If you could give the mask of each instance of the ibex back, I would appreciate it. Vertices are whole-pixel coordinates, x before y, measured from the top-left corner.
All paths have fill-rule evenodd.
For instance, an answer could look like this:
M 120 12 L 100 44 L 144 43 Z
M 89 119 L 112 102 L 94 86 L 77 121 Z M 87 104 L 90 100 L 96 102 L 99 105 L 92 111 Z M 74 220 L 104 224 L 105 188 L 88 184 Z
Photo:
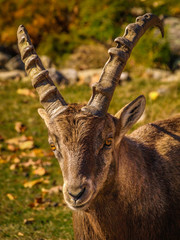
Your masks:
M 114 116 L 107 113 L 108 108 L 114 91 L 120 76 L 134 46 L 147 29 L 152 26 L 158 26 L 163 36 L 163 29 L 161 21 L 154 15 L 149 13 L 137 18 L 136 23 L 127 26 L 124 36 L 116 38 L 117 46 L 109 50 L 110 57 L 105 66 L 99 81 L 93 87 L 92 97 L 86 106 L 75 104 L 67 104 L 48 75 L 35 51 L 25 28 L 21 25 L 18 30 L 18 41 L 22 59 L 24 61 L 26 70 L 32 80 L 33 85 L 37 91 L 44 109 L 39 109 L 39 114 L 44 120 L 49 132 L 49 142 L 60 165 L 64 179 L 63 192 L 66 203 L 73 211 L 74 234 L 76 240 L 175 240 L 180 239 L 180 208 L 180 130 L 180 115 L 175 117 L 145 125 L 128 136 L 124 136 L 130 128 L 141 116 L 145 107 L 145 96 L 140 96 L 123 108 Z

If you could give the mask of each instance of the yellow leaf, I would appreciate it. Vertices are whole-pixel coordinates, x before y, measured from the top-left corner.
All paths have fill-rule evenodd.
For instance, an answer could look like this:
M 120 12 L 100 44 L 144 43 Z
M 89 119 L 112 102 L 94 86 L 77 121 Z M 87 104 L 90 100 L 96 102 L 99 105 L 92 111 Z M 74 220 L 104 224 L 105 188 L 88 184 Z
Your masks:
M 24 187 L 27 188 L 31 188 L 35 185 L 41 183 L 45 181 L 44 178 L 39 178 L 41 179 L 38 179 L 24 183 Z
M 14 163 L 19 163 L 20 161 L 21 160 L 17 157 L 16 156 L 13 160 Z
M 32 150 L 33 153 L 35 157 L 43 157 L 44 155 L 44 151 L 41 149 L 36 148 Z
M 24 236 L 24 234 L 20 232 L 18 232 L 18 236 Z
M 15 170 L 17 165 L 16 164 L 12 164 L 10 167 L 10 170 L 13 170 L 11 171 Z
M 8 200 L 14 200 L 16 198 L 11 194 L 9 193 L 5 195 L 10 199 Z
M 34 176 L 35 175 L 37 175 L 41 176 L 45 175 L 46 171 L 43 167 L 39 167 L 37 168 L 33 171 Z
M 49 189 L 42 188 L 41 190 L 43 194 L 44 193 L 47 194 L 45 193 L 52 194 L 59 194 L 57 193 L 62 192 L 62 186 L 55 186 Z
M 21 142 L 19 143 L 19 147 L 21 150 L 32 149 L 34 146 L 34 142 L 31 140 L 26 140 L 28 141 Z
M 25 88 L 21 88 L 23 89 L 18 89 L 17 92 L 18 94 L 32 97 L 34 98 L 36 96 L 33 92 L 32 90 Z
M 0 164 L 6 163 L 8 161 L 5 160 L 0 157 Z
M 153 91 L 149 93 L 149 97 L 151 100 L 155 100 L 159 97 L 159 93 L 157 91 Z
M 19 142 L 23 142 L 29 140 L 29 138 L 28 138 L 24 135 L 22 135 L 22 136 L 9 139 L 5 141 L 7 144 L 15 145 L 19 145 Z
M 8 150 L 14 152 L 19 149 L 18 148 L 17 146 L 16 148 L 16 146 L 12 144 L 8 144 L 7 147 Z
M 27 218 L 29 219 L 24 219 L 24 224 L 30 224 L 30 223 L 34 222 L 34 218 Z

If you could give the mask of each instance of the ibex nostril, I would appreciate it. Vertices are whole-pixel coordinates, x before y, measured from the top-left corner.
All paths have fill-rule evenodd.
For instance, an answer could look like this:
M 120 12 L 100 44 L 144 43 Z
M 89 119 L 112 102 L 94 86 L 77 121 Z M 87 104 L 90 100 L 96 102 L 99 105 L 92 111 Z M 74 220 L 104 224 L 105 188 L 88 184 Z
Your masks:
M 81 198 L 81 197 L 84 193 L 86 189 L 87 188 L 85 188 L 81 189 L 77 194 L 77 190 L 76 192 L 70 191 L 68 191 L 68 194 L 76 201 Z

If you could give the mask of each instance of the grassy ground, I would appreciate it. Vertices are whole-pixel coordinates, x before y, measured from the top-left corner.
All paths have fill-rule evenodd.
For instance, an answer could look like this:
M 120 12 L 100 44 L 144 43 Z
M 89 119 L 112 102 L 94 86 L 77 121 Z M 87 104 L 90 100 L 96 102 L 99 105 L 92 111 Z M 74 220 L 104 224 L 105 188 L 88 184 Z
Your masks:
M 37 108 L 40 107 L 37 96 L 33 97 L 33 92 L 28 96 L 18 94 L 16 90 L 26 88 L 33 91 L 30 83 L 23 83 L 10 80 L 5 82 L 0 82 L 0 146 L 0 222 L 0 239 L 5 240 L 13 240 L 17 239 L 30 240 L 48 240 L 73 239 L 71 212 L 64 203 L 62 193 L 50 193 L 48 190 L 56 186 L 62 186 L 63 183 L 60 169 L 56 160 L 51 153 L 50 149 L 47 142 L 47 131 L 43 122 L 37 114 Z M 137 124 L 134 128 L 144 123 L 151 122 L 157 119 L 162 119 L 180 112 L 180 83 L 173 83 L 163 84 L 157 81 L 152 80 L 134 79 L 133 81 L 116 89 L 109 111 L 113 114 L 130 101 L 139 95 L 144 94 L 147 99 L 147 104 L 144 121 Z M 73 86 L 61 90 L 61 91 L 67 102 L 87 102 L 91 94 L 91 90 L 86 86 Z M 27 137 L 26 141 L 30 140 L 34 145 L 34 149 L 22 148 L 20 143 L 14 145 L 7 143 L 7 140 L 16 137 L 20 138 L 23 134 Z M 154 101 L 149 97 L 149 93 L 153 91 L 160 91 L 161 93 Z M 21 122 L 26 126 L 26 130 L 15 128 L 17 122 Z M 29 182 L 31 187 L 26 187 Z M 35 180 L 36 184 L 31 182 Z

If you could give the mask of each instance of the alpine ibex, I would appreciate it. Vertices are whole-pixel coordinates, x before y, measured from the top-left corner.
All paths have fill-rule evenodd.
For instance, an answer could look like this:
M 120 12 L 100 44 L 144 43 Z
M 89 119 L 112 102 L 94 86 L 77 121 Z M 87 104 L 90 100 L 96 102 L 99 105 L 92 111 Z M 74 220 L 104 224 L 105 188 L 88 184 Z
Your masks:
M 114 117 L 107 112 L 112 96 L 120 76 L 134 46 L 147 29 L 152 26 L 158 26 L 163 36 L 163 29 L 162 22 L 154 14 L 148 13 L 137 18 L 136 23 L 128 25 L 123 36 L 115 39 L 117 46 L 109 50 L 110 57 L 105 66 L 99 81 L 93 87 L 93 95 L 86 106 L 77 104 L 67 104 L 50 78 L 47 70 L 45 70 L 31 42 L 26 29 L 21 25 L 18 30 L 18 41 L 22 59 L 25 64 L 25 68 L 32 81 L 33 85 L 37 91 L 44 109 L 37 110 L 44 120 L 49 132 L 49 142 L 54 153 L 60 164 L 64 180 L 63 192 L 66 203 L 73 211 L 74 234 L 76 240 L 175 240 L 180 239 L 180 142 L 180 115 L 169 119 L 152 123 L 141 127 L 128 136 L 124 135 L 141 116 L 145 107 L 145 97 L 141 95 L 122 109 Z

